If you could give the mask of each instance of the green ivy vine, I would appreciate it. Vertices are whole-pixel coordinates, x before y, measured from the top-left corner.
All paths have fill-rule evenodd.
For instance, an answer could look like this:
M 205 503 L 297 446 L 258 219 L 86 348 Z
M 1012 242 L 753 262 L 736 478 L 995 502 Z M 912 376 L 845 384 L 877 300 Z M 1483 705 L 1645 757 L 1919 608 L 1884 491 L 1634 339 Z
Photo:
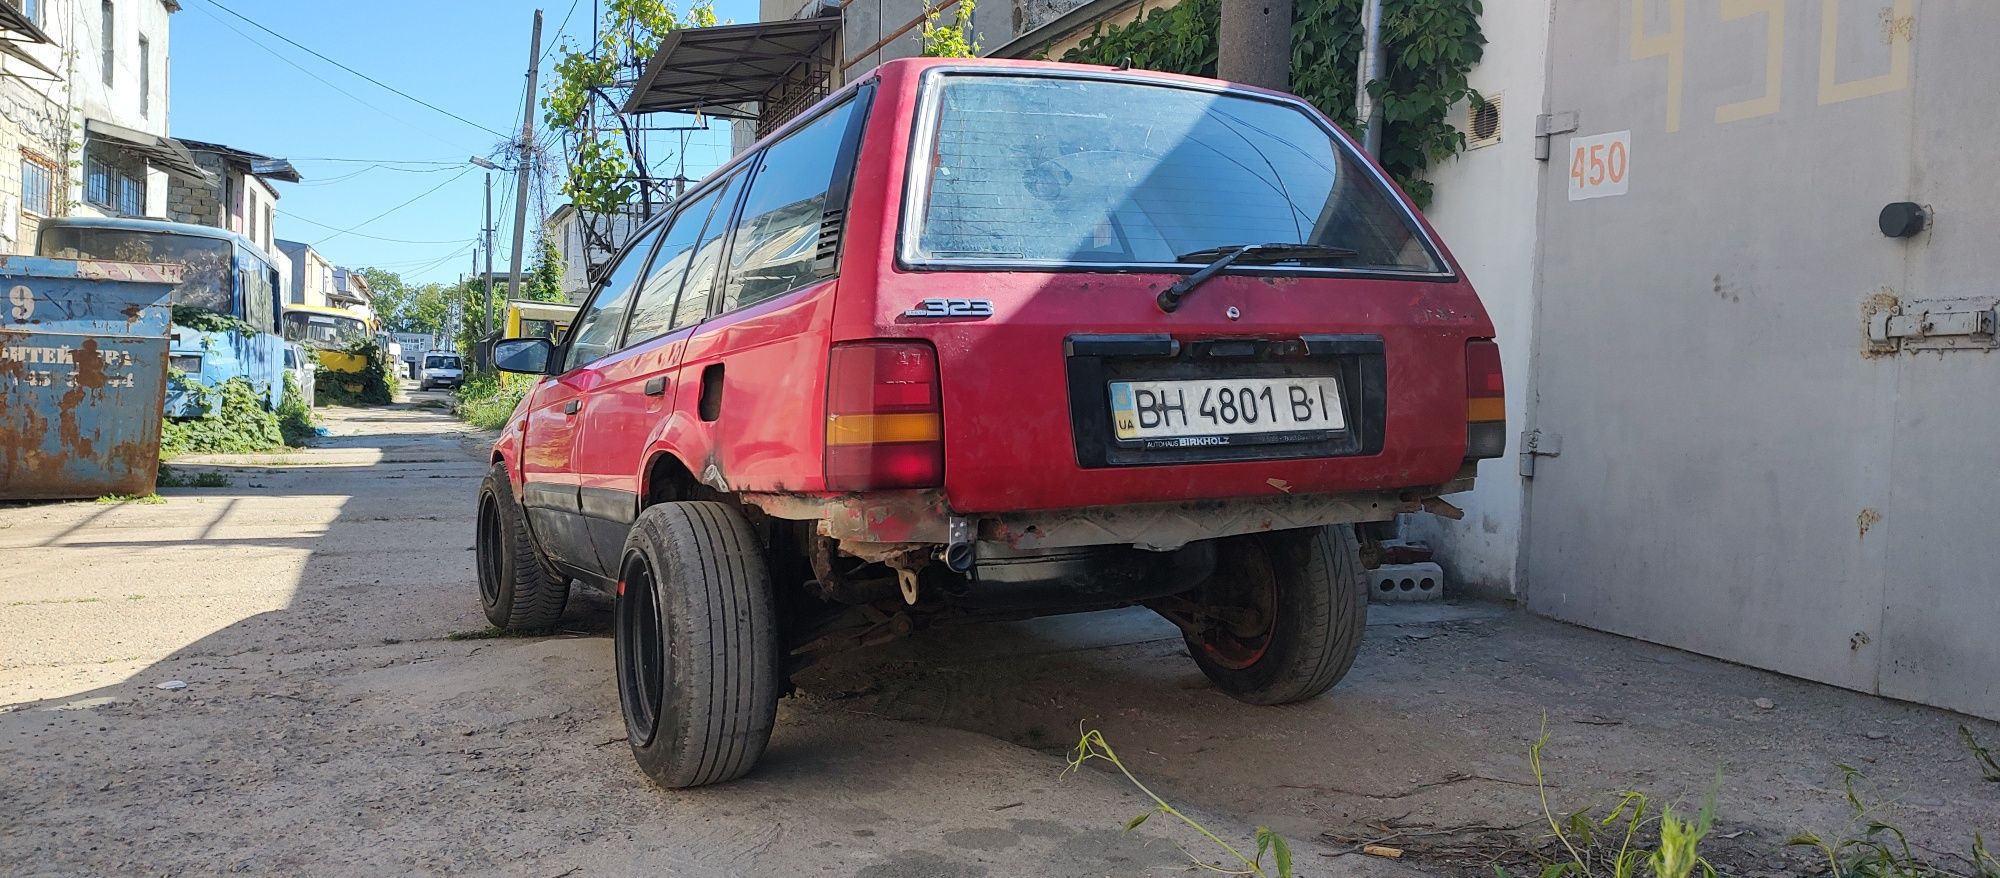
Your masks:
M 921 57 L 966 58 L 978 56 L 980 45 L 972 31 L 972 17 L 976 5 L 975 0 L 959 0 L 954 21 L 948 25 L 939 25 L 940 13 L 934 9 L 927 12 L 920 31 Z
M 1370 92 L 1382 108 L 1385 123 L 1380 163 L 1421 206 L 1429 201 L 1433 190 L 1423 175 L 1429 167 L 1462 151 L 1465 136 L 1448 121 L 1451 108 L 1463 101 L 1483 100 L 1467 83 L 1467 73 L 1480 60 L 1486 40 L 1480 28 L 1481 0 L 1383 0 L 1383 43 L 1386 52 L 1385 79 L 1370 84 Z M 1079 46 L 1063 54 L 1061 61 L 1115 65 L 1129 58 L 1133 67 L 1208 77 L 1216 75 L 1220 0 L 1184 0 L 1125 25 L 1099 25 Z M 1363 41 L 1363 0 L 1295 0 L 1290 90 L 1310 102 L 1350 132 L 1360 134 L 1354 106 L 1359 56 Z

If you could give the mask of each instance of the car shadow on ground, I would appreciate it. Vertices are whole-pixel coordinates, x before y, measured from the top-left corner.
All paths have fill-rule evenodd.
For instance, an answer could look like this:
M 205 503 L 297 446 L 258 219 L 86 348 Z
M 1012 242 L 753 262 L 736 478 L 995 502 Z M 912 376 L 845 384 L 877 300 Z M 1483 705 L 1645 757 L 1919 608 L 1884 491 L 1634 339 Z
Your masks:
M 1096 773 L 1063 781 L 1057 761 L 980 735 L 819 711 L 797 699 L 784 706 L 766 762 L 744 782 L 695 791 L 660 791 L 631 762 L 610 671 L 609 598 L 578 588 L 555 636 L 493 636 L 479 612 L 471 562 L 473 492 L 488 464 L 460 447 L 457 422 L 400 405 L 334 421 L 337 433 L 310 451 L 180 463 L 185 472 L 222 472 L 229 487 L 167 490 L 165 504 L 57 504 L 0 511 L 0 603 L 0 765 L 8 766 L 0 792 L 0 874 L 493 874 L 1082 875 L 1123 874 L 1185 863 L 1173 843 L 1150 828 L 1127 836 L 1117 828 L 1136 807 L 1128 788 Z

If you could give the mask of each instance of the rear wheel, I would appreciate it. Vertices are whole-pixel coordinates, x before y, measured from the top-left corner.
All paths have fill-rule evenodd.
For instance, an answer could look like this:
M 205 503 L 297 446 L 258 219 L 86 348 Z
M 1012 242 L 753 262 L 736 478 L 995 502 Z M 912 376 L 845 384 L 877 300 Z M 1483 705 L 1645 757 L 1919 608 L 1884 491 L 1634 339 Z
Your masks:
M 763 552 L 748 523 L 736 509 L 716 502 L 666 502 L 645 509 L 632 526 L 624 548 L 614 612 L 614 640 L 619 690 L 630 746 L 640 767 L 662 787 L 683 788 L 728 781 L 748 773 L 764 750 L 774 724 L 779 689 L 778 622 Z
M 568 597 L 568 581 L 548 569 L 532 542 L 522 510 L 512 493 L 505 465 L 496 463 L 482 482 L 479 496 L 475 538 L 475 553 L 483 613 L 494 627 L 511 630 L 533 630 L 553 627 L 561 617 Z
M 1202 609 L 1183 637 L 1195 662 L 1219 688 L 1243 702 L 1262 705 L 1291 703 L 1315 697 L 1334 686 L 1351 668 L 1365 632 L 1366 596 L 1357 540 L 1351 527 L 1336 526 L 1233 537 L 1219 542 L 1216 573 L 1189 597 Z

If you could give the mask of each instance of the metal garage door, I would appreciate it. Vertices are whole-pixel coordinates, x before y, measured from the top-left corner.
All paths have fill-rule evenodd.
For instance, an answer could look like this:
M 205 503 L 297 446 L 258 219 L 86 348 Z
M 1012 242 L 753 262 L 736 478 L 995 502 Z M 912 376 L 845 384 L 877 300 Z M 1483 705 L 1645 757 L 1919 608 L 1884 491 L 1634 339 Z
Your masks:
M 1820 0 L 1625 0 L 1556 5 L 1550 48 L 1550 160 L 1546 166 L 1532 418 L 1541 454 L 1530 458 L 1527 589 L 1531 608 L 1567 620 L 1852 688 L 2000 717 L 2000 352 L 1988 351 L 2000 231 L 2000 185 L 1993 158 L 2000 122 L 1991 102 L 2000 85 L 1990 48 L 2000 42 L 2000 3 Z M 1893 239 L 1878 228 L 1879 212 L 1896 201 L 1925 204 L 1935 220 L 1915 236 Z

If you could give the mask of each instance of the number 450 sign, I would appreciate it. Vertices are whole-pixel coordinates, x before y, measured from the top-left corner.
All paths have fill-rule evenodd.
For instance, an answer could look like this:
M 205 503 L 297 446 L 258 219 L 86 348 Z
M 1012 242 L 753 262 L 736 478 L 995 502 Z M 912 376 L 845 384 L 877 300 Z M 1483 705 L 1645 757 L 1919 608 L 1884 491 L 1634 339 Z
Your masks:
M 1570 139 L 1568 200 L 1573 201 L 1627 194 L 1629 185 L 1631 132 L 1627 130 L 1588 137 Z

